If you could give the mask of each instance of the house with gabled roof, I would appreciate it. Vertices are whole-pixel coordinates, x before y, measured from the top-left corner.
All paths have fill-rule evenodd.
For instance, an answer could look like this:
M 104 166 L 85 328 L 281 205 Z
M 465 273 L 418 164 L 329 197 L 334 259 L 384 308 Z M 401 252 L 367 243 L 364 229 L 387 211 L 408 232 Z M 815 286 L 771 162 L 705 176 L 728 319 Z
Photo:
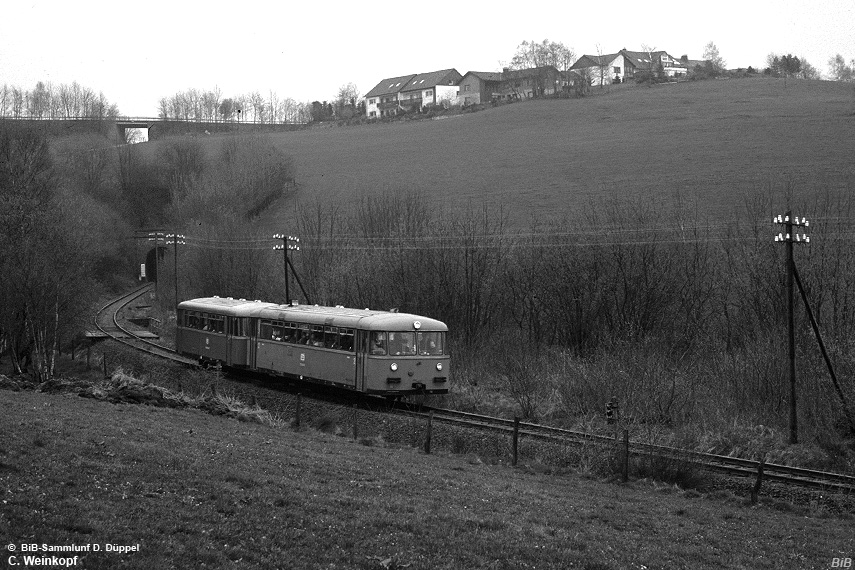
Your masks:
M 634 68 L 632 76 L 637 71 L 648 71 L 655 72 L 659 70 L 659 66 L 662 65 L 662 72 L 669 77 L 676 77 L 685 76 L 688 71 L 688 67 L 685 62 L 673 57 L 665 51 L 652 51 L 648 52 L 644 51 L 637 52 L 624 49 L 620 52 Z
M 496 98 L 501 97 L 501 85 L 503 80 L 502 73 L 498 72 L 485 72 L 469 71 L 463 77 L 458 85 L 459 91 L 459 103 L 465 106 L 489 102 Z
M 421 108 L 436 104 L 453 105 L 457 103 L 458 83 L 463 77 L 455 68 L 442 70 L 419 74 L 413 77 L 401 91 L 399 99 L 403 108 L 411 109 L 417 105 Z
M 503 68 L 500 90 L 503 96 L 507 98 L 524 99 L 541 97 L 545 95 L 551 95 L 561 88 L 561 73 L 553 65 L 514 70 Z
M 400 111 L 399 98 L 400 91 L 416 76 L 414 74 L 385 79 L 380 82 L 364 96 L 366 103 L 366 115 L 369 117 L 379 117 L 395 115 Z
M 622 53 L 618 53 L 603 55 L 583 55 L 570 67 L 570 71 L 575 72 L 581 77 L 590 82 L 591 85 L 603 85 L 612 83 L 615 77 L 620 77 L 622 81 L 625 76 L 627 63 Z
M 683 76 L 689 71 L 685 64 L 664 51 L 630 51 L 625 48 L 616 53 L 604 55 L 582 55 L 569 69 L 587 79 L 593 85 L 600 85 L 623 82 L 634 78 L 637 72 L 657 72 L 661 64 L 663 73 L 670 77 L 678 77 Z
M 454 68 L 386 79 L 379 83 L 365 95 L 367 117 L 378 117 L 391 116 L 414 109 L 436 104 L 456 104 L 458 88 L 457 84 L 463 77 Z

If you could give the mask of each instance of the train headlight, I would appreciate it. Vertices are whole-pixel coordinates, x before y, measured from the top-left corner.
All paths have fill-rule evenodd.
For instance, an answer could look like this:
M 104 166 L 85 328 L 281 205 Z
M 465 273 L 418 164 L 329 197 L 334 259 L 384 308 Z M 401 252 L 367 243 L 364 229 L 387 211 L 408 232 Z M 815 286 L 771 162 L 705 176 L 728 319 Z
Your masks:
M 396 371 L 397 371 L 398 367 L 397 363 L 392 363 L 390 366 L 390 368 L 393 372 Z
M 441 362 L 436 364 L 436 369 L 439 371 L 441 371 L 443 367 Z

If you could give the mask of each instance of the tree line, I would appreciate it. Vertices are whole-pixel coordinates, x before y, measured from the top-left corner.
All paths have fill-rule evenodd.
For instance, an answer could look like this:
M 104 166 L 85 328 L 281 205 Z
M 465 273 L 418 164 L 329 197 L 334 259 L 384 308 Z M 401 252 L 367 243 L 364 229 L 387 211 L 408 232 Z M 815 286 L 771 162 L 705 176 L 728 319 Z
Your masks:
M 158 114 L 159 118 L 215 122 L 297 123 L 305 123 L 311 120 L 310 107 L 291 98 L 281 98 L 271 90 L 266 96 L 257 91 L 223 98 L 220 88 L 213 89 L 201 90 L 193 88 L 178 92 L 171 96 L 161 98 L 158 103 Z
M 0 89 L 0 117 L 21 118 L 52 119 L 84 118 L 93 119 L 104 119 L 115 118 L 119 113 L 118 107 L 107 99 L 101 91 L 97 93 L 92 89 L 80 85 L 76 82 L 56 85 L 39 81 L 34 88 L 29 90 L 3 83 Z

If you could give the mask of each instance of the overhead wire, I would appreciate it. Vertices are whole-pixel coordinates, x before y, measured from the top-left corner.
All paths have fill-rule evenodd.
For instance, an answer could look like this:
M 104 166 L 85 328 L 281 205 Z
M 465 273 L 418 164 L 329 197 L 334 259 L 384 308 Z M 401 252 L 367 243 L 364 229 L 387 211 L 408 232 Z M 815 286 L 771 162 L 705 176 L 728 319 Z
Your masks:
M 597 247 L 666 244 L 691 244 L 711 242 L 745 242 L 756 241 L 756 231 L 764 222 L 752 220 L 736 229 L 728 222 L 642 227 L 627 227 L 617 224 L 600 225 L 565 231 L 502 231 L 494 233 L 475 233 L 412 235 L 406 233 L 317 235 L 302 238 L 301 244 L 304 249 L 321 251 L 328 250 L 366 251 L 381 250 L 417 250 L 511 248 Z M 275 237 L 233 238 L 200 237 L 188 235 L 183 238 L 188 244 L 199 248 L 244 251 L 260 251 L 271 249 L 282 240 Z M 850 221 L 842 215 L 813 218 L 811 229 Z M 824 236 L 824 241 L 836 241 L 851 238 L 852 232 Z M 728 235 L 717 235 L 726 230 L 733 231 Z M 573 242 L 573 238 L 585 240 Z

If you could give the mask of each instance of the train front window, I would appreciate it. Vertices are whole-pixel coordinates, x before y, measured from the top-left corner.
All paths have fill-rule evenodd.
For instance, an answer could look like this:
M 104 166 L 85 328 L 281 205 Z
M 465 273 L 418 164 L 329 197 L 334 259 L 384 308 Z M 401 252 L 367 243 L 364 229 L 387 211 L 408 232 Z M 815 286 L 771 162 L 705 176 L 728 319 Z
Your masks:
M 370 336 L 369 349 L 369 353 L 372 355 L 386 355 L 387 352 L 386 347 L 386 332 L 372 332 Z
M 416 355 L 415 332 L 388 332 L 388 351 L 390 355 L 399 355 L 403 356 Z
M 443 353 L 443 338 L 444 334 L 441 332 L 417 332 L 418 353 L 419 355 L 428 356 L 441 356 Z

